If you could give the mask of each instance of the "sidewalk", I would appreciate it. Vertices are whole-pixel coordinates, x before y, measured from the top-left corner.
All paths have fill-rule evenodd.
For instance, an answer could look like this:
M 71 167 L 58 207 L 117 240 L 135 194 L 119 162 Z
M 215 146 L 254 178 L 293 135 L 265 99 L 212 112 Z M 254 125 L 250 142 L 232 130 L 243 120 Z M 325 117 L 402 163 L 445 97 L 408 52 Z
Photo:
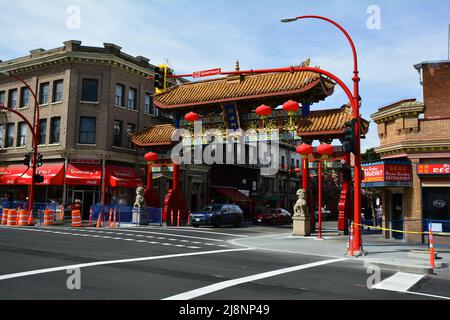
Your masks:
M 384 239 L 381 234 L 363 234 L 363 247 L 366 255 L 350 258 L 369 264 L 376 264 L 383 268 L 394 269 L 401 271 L 432 273 L 433 271 L 430 267 L 428 249 L 427 245 L 405 243 L 401 241 Z M 287 234 L 264 236 L 233 240 L 230 243 L 240 246 L 250 247 L 272 251 L 312 255 L 320 256 L 330 258 L 339 258 L 346 257 L 347 236 L 339 236 L 337 230 L 331 229 L 324 229 L 323 234 L 323 240 L 317 240 L 317 233 L 310 237 L 295 237 L 291 234 Z M 435 274 L 450 276 L 450 272 L 446 265 L 450 264 L 450 247 L 437 247 L 436 251 L 442 259 L 436 260 L 436 265 Z M 443 263 L 443 268 L 439 268 Z

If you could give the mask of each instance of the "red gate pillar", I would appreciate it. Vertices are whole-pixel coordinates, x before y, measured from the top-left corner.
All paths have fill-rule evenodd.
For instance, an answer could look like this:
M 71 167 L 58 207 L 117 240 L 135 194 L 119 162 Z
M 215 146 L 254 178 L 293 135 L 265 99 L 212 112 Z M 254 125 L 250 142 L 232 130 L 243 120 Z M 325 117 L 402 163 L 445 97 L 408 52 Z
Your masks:
M 311 221 L 311 230 L 314 232 L 316 228 L 315 214 L 314 211 L 311 211 L 313 207 L 312 203 L 312 198 L 310 192 L 310 179 L 309 164 L 309 160 L 307 156 L 303 156 L 302 159 L 302 189 L 306 192 L 307 200 L 307 207 L 308 207 L 310 211 Z

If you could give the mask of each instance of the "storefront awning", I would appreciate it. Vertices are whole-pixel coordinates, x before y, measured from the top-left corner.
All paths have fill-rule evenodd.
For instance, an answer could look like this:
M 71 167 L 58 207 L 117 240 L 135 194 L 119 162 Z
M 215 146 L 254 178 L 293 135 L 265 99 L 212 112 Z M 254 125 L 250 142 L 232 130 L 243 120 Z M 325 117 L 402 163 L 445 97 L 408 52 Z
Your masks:
M 109 165 L 106 169 L 109 185 L 111 187 L 116 187 L 135 188 L 139 186 L 143 186 L 142 181 L 138 177 L 137 173 L 135 169 L 131 167 L 125 167 L 121 166 Z
M 4 167 L 0 167 L 0 184 L 3 185 L 13 185 L 18 184 L 19 180 L 23 180 L 23 178 L 28 171 L 27 166 L 23 165 L 9 165 L 11 166 Z
M 83 185 L 100 186 L 101 184 L 102 171 L 102 167 L 99 165 L 73 164 L 69 164 L 67 169 L 66 180 L 66 185 Z
M 213 188 L 221 194 L 232 199 L 234 201 L 251 201 L 251 199 L 237 189 L 236 188 L 226 187 L 215 187 Z
M 14 185 L 27 185 L 31 184 L 32 178 L 32 168 L 27 169 L 26 165 L 13 165 L 6 168 L 7 173 L 3 174 L 0 180 L 1 184 Z M 44 165 L 41 167 L 37 168 L 37 174 L 38 174 L 44 177 L 44 182 L 36 185 L 63 185 L 64 181 L 64 163 L 49 163 Z M 25 170 L 27 170 L 25 174 L 23 174 Z

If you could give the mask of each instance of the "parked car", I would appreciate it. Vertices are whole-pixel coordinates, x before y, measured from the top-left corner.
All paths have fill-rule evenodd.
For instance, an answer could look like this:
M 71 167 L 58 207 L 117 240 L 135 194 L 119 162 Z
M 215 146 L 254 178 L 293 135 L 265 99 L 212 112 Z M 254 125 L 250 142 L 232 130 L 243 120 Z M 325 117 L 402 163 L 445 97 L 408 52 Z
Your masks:
M 331 215 L 331 211 L 323 208 L 322 211 L 322 220 L 324 220 L 325 221 L 330 219 Z M 318 221 L 318 210 L 316 210 L 315 215 L 316 221 Z
M 261 209 L 260 211 L 253 219 L 254 224 L 258 225 L 262 223 L 265 223 L 273 225 L 274 224 L 291 224 L 292 222 L 292 214 L 286 210 L 281 208 L 264 208 L 266 209 Z
M 190 217 L 191 225 L 197 229 L 200 225 L 210 225 L 217 228 L 225 224 L 231 224 L 239 228 L 244 218 L 243 212 L 239 206 L 234 204 L 212 204 L 207 206 L 200 211 L 191 213 Z

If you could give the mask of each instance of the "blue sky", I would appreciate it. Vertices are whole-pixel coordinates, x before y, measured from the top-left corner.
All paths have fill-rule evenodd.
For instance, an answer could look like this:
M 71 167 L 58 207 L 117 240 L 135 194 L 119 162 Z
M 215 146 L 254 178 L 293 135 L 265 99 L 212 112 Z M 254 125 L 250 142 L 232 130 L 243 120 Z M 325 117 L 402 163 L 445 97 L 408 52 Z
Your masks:
M 315 0 L 131 0 L 127 1 L 111 0 L 45 0 L 33 1 L 17 0 L 13 2 L 0 1 L 0 28 L 1 32 L 0 59 L 5 60 L 26 55 L 30 49 L 43 48 L 48 49 L 60 46 L 63 41 L 71 39 L 81 40 L 86 45 L 100 46 L 105 42 L 115 43 L 123 47 L 123 51 L 130 54 L 147 56 L 154 65 L 168 61 L 178 74 L 217 67 L 227 70 L 233 69 L 237 58 L 243 68 L 283 67 L 298 64 L 310 56 L 313 66 L 319 66 L 336 74 L 351 85 L 352 69 L 351 51 L 344 37 L 330 25 L 319 21 L 307 21 L 284 24 L 279 19 L 305 14 L 325 15 L 338 21 L 345 27 L 354 39 L 359 54 L 361 78 L 362 114 L 367 120 L 379 107 L 404 98 L 422 98 L 422 89 L 419 82 L 419 76 L 413 65 L 422 61 L 447 60 L 448 44 L 448 27 L 450 23 L 450 2 L 446 0 Z M 341 90 L 337 89 L 334 95 L 322 103 L 315 105 L 316 109 L 337 107 L 347 102 Z M 366 11 L 371 4 L 380 8 L 381 30 L 371 30 L 366 26 L 371 14 Z M 71 17 L 67 10 L 74 5 L 80 9 L 80 29 L 67 28 L 67 21 Z M 375 127 L 372 123 L 370 133 L 364 143 L 364 147 L 379 145 Z

